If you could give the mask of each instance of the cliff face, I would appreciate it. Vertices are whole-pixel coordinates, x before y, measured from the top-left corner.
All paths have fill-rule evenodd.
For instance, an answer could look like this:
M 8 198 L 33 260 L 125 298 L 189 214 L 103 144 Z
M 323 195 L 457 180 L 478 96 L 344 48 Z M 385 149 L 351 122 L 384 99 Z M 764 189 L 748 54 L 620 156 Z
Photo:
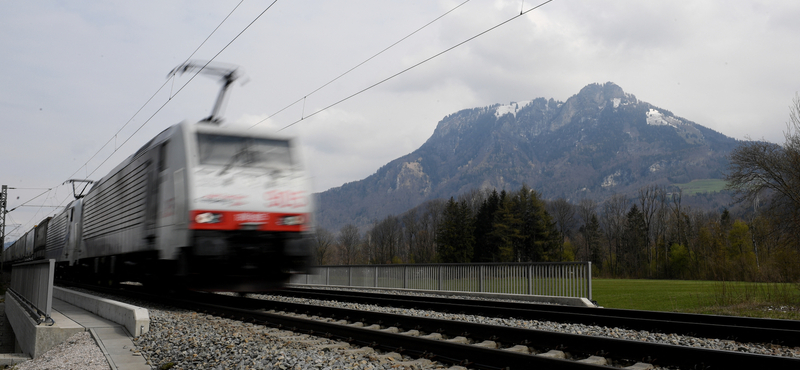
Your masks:
M 644 185 L 682 183 L 696 179 L 721 178 L 727 163 L 725 156 L 736 144 L 735 140 L 642 101 L 611 82 L 588 85 L 565 102 L 541 98 L 529 101 L 462 110 L 441 120 L 432 136 L 418 149 L 385 165 L 371 176 L 318 194 L 318 225 L 333 231 L 348 223 L 364 226 L 389 214 L 399 214 L 429 199 L 450 197 L 472 188 L 492 188 L 514 190 L 524 184 L 542 193 L 545 198 L 565 197 L 573 202 L 586 197 L 601 201 L 613 193 L 634 194 Z

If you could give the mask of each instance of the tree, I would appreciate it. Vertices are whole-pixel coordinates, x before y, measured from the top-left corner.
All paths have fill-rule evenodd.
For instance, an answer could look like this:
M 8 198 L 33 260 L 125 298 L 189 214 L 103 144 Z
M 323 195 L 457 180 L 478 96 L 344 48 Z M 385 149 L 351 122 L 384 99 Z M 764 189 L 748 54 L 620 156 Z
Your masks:
M 622 194 L 614 194 L 603 203 L 603 213 L 601 218 L 602 222 L 602 229 L 608 244 L 608 266 L 612 273 L 616 273 L 616 267 L 614 262 L 620 245 L 625 224 L 625 220 L 628 201 Z
M 416 207 L 407 212 L 401 217 L 402 227 L 402 236 L 404 247 L 408 254 L 408 263 L 416 263 L 416 255 L 420 242 L 420 224 L 418 220 L 418 211 Z
M 488 197 L 483 202 L 479 208 L 475 218 L 474 232 L 475 244 L 473 262 L 499 262 L 499 253 L 498 246 L 501 244 L 493 234 L 495 218 L 503 200 L 505 199 L 505 192 L 503 191 L 502 196 L 498 194 L 496 190 L 493 190 Z
M 539 193 L 530 189 L 523 185 L 513 198 L 520 222 L 521 246 L 518 253 L 521 261 L 541 262 L 562 260 L 559 254 L 561 239 L 553 219 L 547 211 Z
M 437 247 L 437 260 L 442 263 L 470 263 L 473 255 L 473 246 L 474 242 L 472 217 L 470 213 L 469 205 L 465 201 L 457 202 L 451 197 L 445 206 L 442 221 L 439 225 L 436 237 Z
M 391 263 L 396 258 L 402 260 L 403 254 L 400 248 L 402 233 L 401 225 L 399 219 L 393 215 L 389 215 L 383 220 L 375 224 L 369 232 L 370 243 L 373 250 L 370 256 L 370 263 L 379 264 L 386 264 Z
M 361 240 L 358 228 L 352 224 L 347 224 L 340 229 L 338 239 L 341 255 L 340 261 L 347 265 L 355 264 L 358 259 L 359 249 Z
M 570 203 L 565 199 L 561 197 L 547 204 L 547 211 L 554 219 L 561 235 L 561 241 L 562 245 L 570 234 L 576 223 L 576 207 Z
M 588 198 L 584 198 L 579 203 L 577 207 L 577 212 L 582 224 L 579 229 L 579 235 L 582 236 L 583 251 L 580 255 L 580 258 L 589 260 L 599 268 L 602 267 L 601 260 L 601 240 L 600 226 L 596 212 L 597 206 L 597 202 Z
M 333 248 L 335 239 L 332 233 L 326 229 L 322 228 L 317 228 L 315 234 L 314 257 L 314 261 L 315 265 L 323 265 L 327 263 L 328 256 L 330 255 Z
M 626 220 L 622 239 L 621 248 L 619 252 L 618 259 L 621 265 L 623 271 L 628 276 L 640 275 L 644 266 L 642 256 L 647 244 L 647 231 L 644 216 L 636 204 L 633 204 L 626 216 Z
M 442 218 L 445 202 L 440 199 L 434 199 L 423 204 L 422 212 L 419 222 L 419 231 L 417 235 L 417 242 L 415 246 L 416 249 L 412 251 L 412 257 L 416 263 L 431 263 L 435 262 L 437 250 L 436 237 Z
M 586 258 L 594 264 L 601 266 L 601 236 L 600 225 L 596 214 L 592 213 L 587 224 L 581 227 L 581 231 L 584 237 L 586 245 Z
M 522 225 L 513 197 L 504 197 L 495 214 L 494 220 L 492 224 L 492 230 L 489 236 L 493 241 L 495 253 L 494 252 L 495 260 L 499 262 L 518 262 L 522 258 L 523 240 L 525 237 L 520 230 Z
M 726 177 L 728 188 L 735 190 L 739 196 L 738 201 L 754 201 L 761 197 L 769 200 L 770 210 L 786 229 L 786 235 L 790 235 L 790 243 L 800 250 L 800 111 L 800 96 L 796 95 L 790 108 L 790 117 L 791 123 L 787 123 L 787 130 L 784 134 L 785 142 L 782 146 L 764 141 L 750 141 L 742 142 L 730 155 L 730 167 Z

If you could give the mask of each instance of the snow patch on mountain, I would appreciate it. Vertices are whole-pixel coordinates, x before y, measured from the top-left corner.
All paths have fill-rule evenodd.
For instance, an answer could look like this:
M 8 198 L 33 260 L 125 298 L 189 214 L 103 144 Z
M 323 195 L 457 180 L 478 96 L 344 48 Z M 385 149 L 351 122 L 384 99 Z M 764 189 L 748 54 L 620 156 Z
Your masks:
M 651 108 L 646 114 L 647 125 L 668 125 L 677 128 L 682 122 L 674 117 L 666 116 L 659 111 L 655 109 Z
M 508 105 L 500 105 L 496 108 L 495 113 L 495 117 L 499 118 L 506 114 L 511 114 L 515 116 L 517 111 L 530 103 L 530 101 L 525 101 L 521 102 L 513 102 Z

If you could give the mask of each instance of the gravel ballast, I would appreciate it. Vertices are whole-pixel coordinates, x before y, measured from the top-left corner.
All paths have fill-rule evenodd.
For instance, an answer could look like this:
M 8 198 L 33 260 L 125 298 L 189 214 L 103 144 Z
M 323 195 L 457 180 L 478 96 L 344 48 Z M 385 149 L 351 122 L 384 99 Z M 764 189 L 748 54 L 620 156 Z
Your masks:
M 99 347 L 88 331 L 84 331 L 71 336 L 63 343 L 55 347 L 33 360 L 27 361 L 16 365 L 13 369 L 18 370 L 72 370 L 76 369 L 95 370 L 106 370 L 110 369 L 110 365 Z
M 152 306 L 138 302 L 126 302 L 150 309 L 150 331 L 134 340 L 137 349 L 154 368 L 189 369 L 203 368 L 212 369 L 321 369 L 448 369 L 450 365 L 424 360 L 416 360 L 393 353 L 378 353 L 369 348 L 351 348 L 345 343 L 280 330 L 191 311 Z M 800 348 L 722 340 L 585 325 L 509 318 L 495 318 L 458 314 L 448 314 L 431 311 L 393 308 L 333 301 L 321 301 L 272 295 L 254 295 L 253 298 L 339 307 L 463 321 L 585 335 L 602 336 L 640 341 L 781 356 L 800 357 Z M 74 368 L 107 369 L 108 365 L 91 337 L 86 333 L 88 340 L 70 339 L 63 350 L 49 352 L 38 359 L 18 365 L 17 369 Z M 59 364 L 59 356 L 74 356 L 67 353 L 72 350 L 82 353 L 90 351 L 82 347 L 93 347 L 99 354 L 82 360 L 81 366 L 48 367 L 35 365 L 48 356 L 50 364 Z M 86 367 L 82 365 L 95 365 L 101 362 L 107 367 Z

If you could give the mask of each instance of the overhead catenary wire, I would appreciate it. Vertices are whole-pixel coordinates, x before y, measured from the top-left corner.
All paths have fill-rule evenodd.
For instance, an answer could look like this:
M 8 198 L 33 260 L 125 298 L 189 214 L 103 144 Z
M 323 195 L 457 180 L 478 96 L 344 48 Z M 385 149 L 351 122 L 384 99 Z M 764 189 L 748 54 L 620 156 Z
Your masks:
M 116 139 L 119 134 L 158 94 L 167 84 L 171 80 L 167 79 L 156 91 L 134 114 L 97 152 L 69 177 L 73 177 L 85 167 L 87 172 L 86 178 L 90 177 L 100 168 L 122 147 L 148 123 L 170 102 L 172 98 L 182 91 L 205 67 L 226 49 L 248 29 L 270 9 L 271 9 L 278 0 L 274 0 L 246 26 L 230 41 L 220 50 L 196 73 L 190 77 L 188 81 L 181 86 L 175 94 L 171 94 L 170 98 L 163 104 L 144 122 L 118 146 L 116 144 Z M 89 173 L 89 163 L 108 145 L 115 140 L 115 149 L 93 170 Z M 187 61 L 193 57 L 197 52 L 244 1 L 245 0 L 241 0 L 234 8 L 196 49 L 192 53 L 186 60 Z M 64 200 L 59 203 L 59 207 L 70 198 L 68 195 Z M 41 194 L 27 201 L 29 202 L 41 196 Z M 38 215 L 40 208 L 33 217 Z
M 279 0 L 275 0 L 263 11 L 230 41 L 211 58 L 182 85 L 175 93 L 173 97 L 177 95 L 202 72 L 202 70 L 210 64 L 214 60 L 237 39 Z M 171 99 L 168 99 L 146 120 L 120 145 L 120 149 L 123 146 L 137 133 L 159 113 L 163 108 L 171 102 Z M 111 158 L 118 149 L 113 152 L 86 177 L 89 177 Z
M 250 128 L 253 128 L 274 116 L 293 106 L 303 100 L 303 111 L 305 106 L 305 101 L 307 97 L 317 92 L 373 59 L 387 51 L 410 37 L 424 29 L 469 2 L 471 0 L 466 0 L 417 29 L 385 48 L 336 77 L 321 86 L 277 111 L 251 126 Z M 301 116 L 301 121 L 305 118 Z
M 111 156 L 120 148 L 116 144 L 117 137 L 125 127 L 127 127 L 133 120 L 161 91 L 171 80 L 167 79 L 128 120 L 105 144 L 86 161 L 86 163 L 76 170 L 69 178 L 73 178 L 82 168 L 87 167 L 87 179 L 90 175 L 88 173 L 88 164 L 105 148 L 109 145 L 112 140 L 115 141 L 115 149 Z M 189 56 L 184 63 L 189 61 L 199 50 L 216 32 L 242 3 L 245 0 L 241 0 L 203 41 Z M 171 90 L 169 100 L 173 97 Z
M 481 36 L 510 22 L 553 1 L 554 0 L 548 0 L 529 9 L 479 33 L 457 44 L 438 53 L 415 64 L 375 83 L 344 98 L 337 101 L 327 106 L 305 116 L 303 119 L 295 121 L 281 128 L 277 131 L 282 131 L 302 121 L 306 118 L 311 117 L 346 101 L 369 90 L 390 80 L 433 59 L 434 59 L 460 46 Z

